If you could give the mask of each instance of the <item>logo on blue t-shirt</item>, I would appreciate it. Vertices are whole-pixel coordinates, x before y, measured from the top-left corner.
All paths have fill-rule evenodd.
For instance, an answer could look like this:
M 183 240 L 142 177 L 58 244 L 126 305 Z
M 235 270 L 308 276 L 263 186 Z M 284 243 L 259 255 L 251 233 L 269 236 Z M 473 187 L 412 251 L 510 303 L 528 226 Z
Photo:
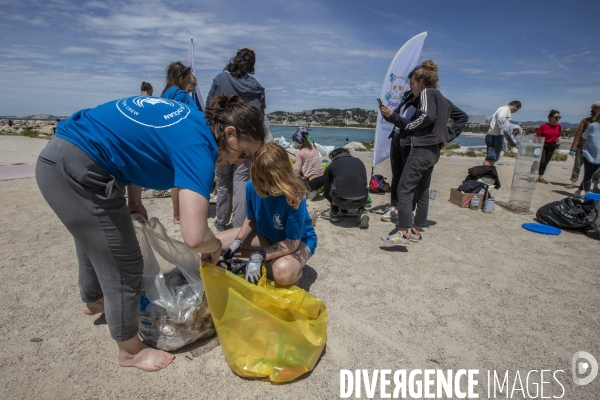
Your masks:
M 190 108 L 186 105 L 177 101 L 155 97 L 145 96 L 137 96 L 123 99 L 116 102 L 117 109 L 127 118 L 141 125 L 156 128 L 163 128 L 174 125 L 186 119 L 190 112 Z
M 276 229 L 281 230 L 285 229 L 282 222 L 281 223 L 281 218 L 279 214 L 275 214 L 273 218 L 274 226 Z

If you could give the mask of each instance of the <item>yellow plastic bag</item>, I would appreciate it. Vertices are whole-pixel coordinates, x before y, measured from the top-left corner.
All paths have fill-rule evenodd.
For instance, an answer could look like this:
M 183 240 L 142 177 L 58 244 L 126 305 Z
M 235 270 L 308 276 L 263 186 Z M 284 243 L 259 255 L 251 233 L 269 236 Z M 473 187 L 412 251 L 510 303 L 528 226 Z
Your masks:
M 273 382 L 287 382 L 297 378 L 313 369 L 326 343 L 326 331 L 328 312 L 324 302 L 315 296 L 296 286 L 282 287 L 267 279 L 264 267 L 262 276 L 257 285 L 252 284 L 226 270 L 204 262 L 200 270 L 209 306 L 223 352 L 233 372 L 240 376 L 250 378 L 262 378 L 267 377 Z

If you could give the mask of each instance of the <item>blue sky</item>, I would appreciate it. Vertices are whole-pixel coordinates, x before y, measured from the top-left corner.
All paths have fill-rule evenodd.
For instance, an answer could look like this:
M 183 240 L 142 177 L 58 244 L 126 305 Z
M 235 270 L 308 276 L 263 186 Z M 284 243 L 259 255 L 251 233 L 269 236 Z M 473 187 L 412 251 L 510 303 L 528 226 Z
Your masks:
M 428 34 L 420 60 L 433 59 L 439 66 L 440 88 L 447 97 L 468 113 L 491 115 L 498 107 L 518 98 L 524 106 L 513 118 L 518 121 L 544 120 L 552 107 L 562 112 L 563 121 L 576 122 L 588 115 L 591 103 L 600 99 L 600 1 L 593 0 L 556 1 L 552 0 L 490 1 L 322 1 L 269 0 L 257 1 L 204 0 L 190 1 L 131 0 L 127 1 L 1 0 L 0 23 L 0 115 L 26 115 L 42 113 L 65 115 L 115 99 L 137 94 L 142 80 L 151 81 L 157 93 L 163 90 L 165 68 L 172 60 L 186 63 L 189 37 L 194 36 L 197 75 L 202 93 L 206 94 L 215 75 L 221 71 L 239 47 L 253 47 L 257 52 L 256 77 L 266 88 L 267 111 L 283 110 L 292 111 L 325 107 L 374 109 L 389 63 L 405 41 L 425 30 Z

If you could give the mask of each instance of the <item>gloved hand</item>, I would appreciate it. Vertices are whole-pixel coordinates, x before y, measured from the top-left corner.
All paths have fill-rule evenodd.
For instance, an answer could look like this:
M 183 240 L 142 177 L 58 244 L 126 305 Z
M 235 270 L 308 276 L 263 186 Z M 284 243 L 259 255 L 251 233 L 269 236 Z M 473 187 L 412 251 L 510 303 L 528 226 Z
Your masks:
M 573 150 L 572 149 L 569 153 L 570 156 L 574 156 L 575 155 L 575 151 Z
M 236 237 L 233 242 L 225 252 L 224 251 L 223 258 L 224 260 L 228 260 L 232 258 L 234 255 L 239 249 L 243 243 L 242 239 Z
M 250 255 L 249 262 L 246 269 L 246 273 L 245 277 L 246 281 L 254 283 L 258 282 L 261 276 L 261 269 L 264 259 L 260 252 L 255 252 Z

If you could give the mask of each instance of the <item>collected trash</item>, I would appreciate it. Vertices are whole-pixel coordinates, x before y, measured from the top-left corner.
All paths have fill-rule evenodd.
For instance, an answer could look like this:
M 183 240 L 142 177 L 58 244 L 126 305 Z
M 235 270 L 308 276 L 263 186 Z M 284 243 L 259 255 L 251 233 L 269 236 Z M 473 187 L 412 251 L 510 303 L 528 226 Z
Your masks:
M 520 140 L 508 204 L 505 209 L 513 213 L 524 214 L 531 214 L 530 210 L 533 198 L 536 183 L 538 175 L 538 170 L 544 142 L 544 137 L 526 136 Z
M 482 200 L 478 197 L 473 196 L 474 197 L 471 197 L 469 209 L 477 211 L 480 207 L 480 200 Z
M 207 301 L 204 298 L 204 288 L 197 268 L 201 263 L 199 255 L 191 250 L 183 243 L 169 237 L 164 227 L 157 218 L 146 219 L 139 214 L 133 214 L 134 226 L 144 261 L 144 271 L 140 296 L 139 329 L 140 336 L 151 345 L 162 350 L 173 351 L 199 339 L 213 335 L 215 331 Z
M 484 213 L 493 213 L 495 206 L 495 200 L 490 198 L 486 200 L 485 199 L 483 210 Z
M 202 278 L 205 283 L 206 293 L 222 350 L 233 372 L 240 376 L 248 378 L 262 378 L 267 377 L 274 382 L 289 382 L 312 370 L 319 358 L 325 345 L 328 314 L 327 308 L 322 300 L 296 286 L 282 287 L 267 279 L 264 266 L 262 276 L 256 285 L 246 282 L 243 278 L 225 269 L 204 262 L 200 269 Z
M 538 209 L 536 216 L 540 222 L 563 229 L 580 229 L 588 227 L 594 224 L 598 215 L 595 202 L 591 200 L 585 201 L 575 198 L 568 197 L 561 200 L 550 203 Z

